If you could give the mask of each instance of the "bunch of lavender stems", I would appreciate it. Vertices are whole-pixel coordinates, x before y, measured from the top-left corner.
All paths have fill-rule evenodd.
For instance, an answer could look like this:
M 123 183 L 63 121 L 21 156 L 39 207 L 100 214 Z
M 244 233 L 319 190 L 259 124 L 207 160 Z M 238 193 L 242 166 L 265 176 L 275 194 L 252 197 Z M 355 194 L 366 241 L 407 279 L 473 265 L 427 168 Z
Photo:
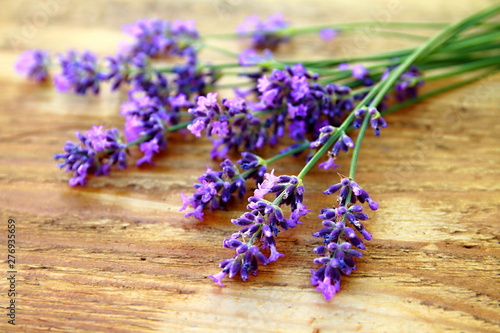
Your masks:
M 347 275 L 356 269 L 354 258 L 361 256 L 365 246 L 360 236 L 367 240 L 372 238 L 362 223 L 369 218 L 363 211 L 363 203 L 374 211 L 380 205 L 354 180 L 360 148 L 369 125 L 377 137 L 387 124 L 384 116 L 414 103 L 472 82 L 499 68 L 499 25 L 484 20 L 500 11 L 497 5 L 454 24 L 388 23 L 383 28 L 446 28 L 420 46 L 359 57 L 303 61 L 277 60 L 273 51 L 299 34 L 319 33 L 331 37 L 338 33 L 349 33 L 374 23 L 352 23 L 299 28 L 290 26 L 279 16 L 274 15 L 265 22 L 254 17 L 236 34 L 200 36 L 191 21 L 141 20 L 124 28 L 136 41 L 123 52 L 106 59 L 108 68 L 104 71 L 96 56 L 89 52 L 79 54 L 73 51 L 58 57 L 62 72 L 53 77 L 59 91 L 72 91 L 79 94 L 98 93 L 102 82 L 110 82 L 113 90 L 126 86 L 129 90 L 129 100 L 123 103 L 120 112 L 126 119 L 124 131 L 96 126 L 84 133 L 77 132 L 79 143 L 67 142 L 63 154 L 56 154 L 56 159 L 63 160 L 59 166 L 74 174 L 69 185 L 86 185 L 90 175 L 108 175 L 112 167 L 126 168 L 131 147 L 137 146 L 145 155 L 135 163 L 154 163 L 152 156 L 166 148 L 168 133 L 187 130 L 196 136 L 206 135 L 212 139 L 214 147 L 210 154 L 213 159 L 223 158 L 220 171 L 209 169 L 201 175 L 192 196 L 182 194 L 184 210 L 191 206 L 186 215 L 202 219 L 205 210 L 223 209 L 235 193 L 243 200 L 250 179 L 256 180 L 256 188 L 249 200 L 248 211 L 231 222 L 242 228 L 223 242 L 224 247 L 235 250 L 235 256 L 221 262 L 219 274 L 209 276 L 222 287 L 222 278 L 240 276 L 246 282 L 250 273 L 257 274 L 258 264 L 267 264 L 283 256 L 277 249 L 276 238 L 280 232 L 296 226 L 309 211 L 304 202 L 304 176 L 327 154 L 327 160 L 318 166 L 333 170 L 338 153 L 353 149 L 349 175 L 324 191 L 327 196 L 338 192 L 337 205 L 320 210 L 323 227 L 312 236 L 323 238 L 323 244 L 313 249 L 320 257 L 313 261 L 321 267 L 311 271 L 311 282 L 329 300 L 340 288 L 341 275 Z M 38 50 L 24 53 L 17 65 L 18 71 L 40 83 L 47 79 L 51 60 L 47 52 Z M 308 150 L 305 166 L 298 175 L 274 175 L 269 166 L 276 161 L 292 155 L 297 156 Z M 251 38 L 251 49 L 238 53 L 217 47 L 207 42 L 210 38 L 236 38 Z M 468 74 L 477 74 L 418 96 L 418 87 L 427 82 Z M 287 129 L 292 142 L 289 147 L 266 159 L 254 154 L 265 145 L 274 146 L 281 141 Z M 218 64 L 203 64 L 198 57 L 206 48 L 238 61 Z M 154 59 L 164 56 L 181 58 L 186 64 L 169 66 L 158 65 Z M 239 87 L 234 98 L 218 100 L 216 90 Z M 421 40 L 423 36 L 384 30 L 383 35 Z M 231 150 L 244 151 L 236 164 L 225 157 Z M 239 83 L 221 84 L 224 77 L 240 77 Z M 355 143 L 347 134 L 355 129 L 359 130 Z M 391 94 L 400 102 L 389 108 Z
M 368 241 L 372 238 L 361 221 L 367 220 L 368 216 L 357 202 L 368 203 L 369 209 L 378 210 L 378 204 L 371 199 L 370 195 L 355 182 L 355 174 L 361 145 L 369 123 L 373 123 L 380 115 L 376 108 L 400 76 L 418 59 L 426 56 L 470 25 L 497 11 L 498 7 L 493 11 L 485 11 L 449 27 L 412 52 L 386 79 L 375 85 L 344 121 L 341 126 L 330 132 L 330 137 L 312 157 L 297 176 L 283 176 L 277 177 L 271 174 L 266 174 L 266 179 L 249 200 L 248 208 L 251 212 L 244 214 L 238 219 L 231 222 L 244 228 L 223 241 L 224 247 L 237 250 L 233 258 L 222 261 L 220 265 L 221 272 L 209 277 L 222 286 L 222 280 L 227 274 L 231 278 L 239 274 L 243 280 L 247 280 L 250 271 L 257 275 L 258 263 L 267 264 L 278 259 L 281 255 L 277 252 L 274 237 L 278 235 L 279 227 L 285 230 L 296 225 L 298 220 L 293 218 L 295 211 L 299 216 L 307 214 L 306 208 L 293 207 L 302 204 L 305 189 L 297 190 L 302 186 L 304 177 L 336 141 L 341 137 L 357 115 L 363 118 L 359 133 L 353 151 L 349 175 L 327 189 L 324 193 L 328 195 L 341 191 L 335 208 L 326 208 L 321 211 L 320 218 L 324 219 L 323 226 L 314 236 L 324 238 L 324 244 L 315 248 L 315 253 L 323 256 L 313 261 L 321 266 L 317 271 L 311 270 L 311 284 L 316 286 L 328 301 L 340 288 L 341 274 L 347 275 L 356 269 L 354 258 L 363 256 L 361 252 L 354 248 L 366 249 L 356 230 Z M 300 198 L 292 199 L 292 211 L 290 219 L 284 218 L 283 213 L 277 214 L 282 204 L 291 204 L 283 200 L 283 195 Z M 266 193 L 275 193 L 276 199 L 271 202 L 264 199 Z M 261 249 L 271 248 L 271 255 L 267 258 L 263 256 Z M 254 244 L 257 239 L 261 241 L 260 248 Z

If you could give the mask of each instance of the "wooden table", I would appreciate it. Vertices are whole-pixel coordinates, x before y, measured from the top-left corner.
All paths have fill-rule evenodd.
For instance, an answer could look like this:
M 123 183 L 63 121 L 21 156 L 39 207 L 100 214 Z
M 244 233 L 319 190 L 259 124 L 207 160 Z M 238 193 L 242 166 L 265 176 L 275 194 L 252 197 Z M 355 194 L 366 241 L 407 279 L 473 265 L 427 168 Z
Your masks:
M 246 283 L 228 279 L 226 288 L 218 288 L 206 275 L 218 273 L 217 263 L 231 254 L 221 247 L 221 241 L 237 229 L 228 221 L 245 211 L 245 202 L 232 202 L 230 211 L 212 212 L 202 223 L 179 213 L 181 191 L 191 193 L 191 186 L 208 164 L 215 167 L 217 163 L 207 159 L 209 142 L 189 136 L 171 135 L 168 149 L 156 159 L 156 166 L 135 167 L 113 172 L 111 177 L 92 178 L 87 187 L 72 188 L 67 185 L 68 175 L 56 168 L 52 157 L 75 133 L 99 124 L 121 128 L 124 122 L 117 111 L 126 94 L 106 92 L 94 98 L 59 94 L 49 85 L 37 86 L 16 75 L 11 67 L 18 53 L 33 46 L 56 51 L 87 48 L 104 55 L 113 53 L 122 37 L 119 27 L 142 17 L 196 19 L 199 30 L 207 33 L 228 32 L 245 17 L 255 12 L 265 16 L 280 10 L 295 25 L 374 20 L 443 22 L 457 20 L 495 1 L 334 1 L 296 1 L 282 2 L 226 0 L 200 1 L 73 1 L 51 0 L 44 16 L 41 1 L 2 1 L 0 67 L 0 198 L 1 308 L 7 307 L 7 219 L 16 219 L 17 326 L 7 325 L 6 309 L 2 310 L 0 332 L 126 332 L 167 331 L 210 332 L 500 332 L 499 289 L 500 155 L 499 74 L 388 116 L 389 126 L 379 139 L 368 135 L 360 156 L 358 179 L 381 205 L 368 224 L 373 236 L 356 272 L 343 280 L 342 291 L 329 303 L 309 283 L 313 247 L 318 243 L 310 234 L 320 226 L 316 211 L 333 203 L 320 192 L 339 178 L 334 171 L 314 170 L 306 179 L 308 207 L 314 211 L 305 218 L 304 224 L 278 238 L 284 259 L 261 268 L 259 276 Z M 415 43 L 364 32 L 342 37 L 325 46 L 315 37 L 300 37 L 277 56 L 304 58 L 355 55 L 407 46 Z M 297 174 L 302 162 L 288 159 L 275 163 L 278 174 Z M 339 172 L 348 174 L 349 156 L 342 156 Z M 243 48 L 238 42 L 224 41 L 217 45 L 237 50 Z M 216 53 L 206 52 L 205 60 L 228 61 Z M 261 154 L 269 156 L 273 150 L 264 150 Z

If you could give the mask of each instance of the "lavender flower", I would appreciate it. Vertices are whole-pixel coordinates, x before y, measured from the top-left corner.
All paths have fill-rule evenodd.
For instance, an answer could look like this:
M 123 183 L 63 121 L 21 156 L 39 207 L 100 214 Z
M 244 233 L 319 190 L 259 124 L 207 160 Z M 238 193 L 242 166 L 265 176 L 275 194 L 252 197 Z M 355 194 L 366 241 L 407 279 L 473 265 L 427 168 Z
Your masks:
M 380 113 L 375 107 L 365 108 L 367 107 L 359 109 L 355 111 L 356 118 L 353 122 L 353 127 L 357 129 L 360 128 L 367 111 L 371 115 L 370 124 L 374 130 L 375 136 L 380 136 L 380 129 L 387 127 L 387 123 Z
M 50 58 L 48 52 L 41 50 L 28 50 L 21 54 L 18 59 L 15 65 L 15 70 L 20 74 L 24 76 L 29 79 L 39 82 L 45 81 L 48 77 L 48 68 L 50 64 Z
M 173 73 L 177 74 L 174 80 L 177 88 L 176 94 L 185 94 L 186 96 L 190 96 L 194 95 L 195 97 L 205 95 L 207 87 L 215 84 L 220 76 L 216 70 L 212 69 L 208 69 L 202 70 L 203 66 L 200 65 L 195 51 L 193 48 L 186 48 L 183 53 L 187 60 L 185 65 L 180 65 L 173 68 Z
M 229 150 L 242 147 L 246 150 L 252 150 L 263 147 L 268 141 L 268 133 L 267 131 L 269 118 L 265 121 L 259 117 L 259 111 L 254 111 L 248 107 L 247 103 L 242 97 L 236 97 L 232 99 L 223 99 L 221 105 L 217 101 L 217 93 L 208 93 L 207 96 L 199 96 L 196 107 L 189 109 L 189 112 L 195 116 L 192 124 L 188 126 L 188 130 L 196 136 L 200 137 L 205 130 L 207 136 L 217 136 L 218 138 L 213 140 L 214 147 L 211 153 L 212 158 L 224 157 Z
M 325 169 L 336 168 L 339 166 L 335 164 L 335 160 L 338 154 L 341 150 L 347 152 L 349 148 L 354 148 L 354 143 L 352 139 L 343 132 L 339 134 L 338 139 L 332 147 L 331 151 L 327 153 L 329 157 L 327 161 L 319 164 L 319 167 Z M 313 142 L 311 142 L 310 147 L 313 148 L 317 148 L 325 144 L 330 138 L 330 137 L 336 133 L 338 129 L 332 126 L 325 126 L 320 129 L 320 134 L 317 140 Z
M 148 79 L 149 65 L 149 59 L 146 54 L 140 53 L 133 57 L 121 54 L 117 54 L 116 56 L 112 56 L 106 57 L 107 66 L 107 70 L 102 73 L 102 80 L 111 81 L 111 91 L 116 90 L 122 83 L 130 83 L 133 78 L 140 83 L 144 83 Z
M 238 34 L 245 37 L 249 36 L 252 38 L 250 46 L 252 49 L 261 50 L 267 49 L 271 50 L 275 50 L 280 44 L 288 42 L 289 38 L 279 32 L 289 26 L 289 23 L 285 21 L 283 17 L 279 12 L 268 17 L 267 21 L 261 21 L 257 15 L 247 17 L 242 25 L 238 26 L 237 31 Z
M 348 87 L 332 84 L 324 86 L 316 83 L 317 75 L 310 74 L 302 65 L 298 64 L 283 70 L 275 70 L 269 75 L 264 75 L 258 82 L 259 102 L 257 108 L 262 111 L 275 109 L 286 105 L 286 110 L 281 113 L 276 113 L 268 120 L 269 128 L 272 124 L 275 129 L 270 139 L 271 144 L 277 142 L 278 138 L 284 134 L 285 121 L 288 115 L 291 121 L 288 127 L 290 137 L 298 142 L 303 141 L 308 133 L 312 133 L 312 137 L 318 137 L 319 129 L 328 124 L 340 124 L 345 111 L 351 110 L 354 106 L 354 100 Z
M 54 76 L 54 83 L 58 91 L 62 92 L 66 92 L 70 90 L 77 94 L 85 94 L 89 89 L 96 95 L 99 91 L 99 85 L 105 76 L 99 72 L 97 56 L 92 53 L 87 51 L 79 54 L 74 51 L 68 51 L 66 55 L 58 54 L 62 72 Z
M 249 198 L 248 211 L 240 217 L 232 220 L 233 224 L 242 227 L 239 231 L 223 241 L 223 247 L 230 249 L 235 249 L 235 254 L 232 259 L 223 260 L 219 266 L 222 270 L 218 274 L 208 276 L 222 287 L 222 279 L 226 276 L 232 278 L 239 273 L 243 281 L 247 281 L 250 272 L 257 276 L 258 262 L 264 265 L 277 260 L 284 255 L 278 252 L 275 239 L 279 232 L 296 226 L 301 216 L 305 216 L 309 211 L 303 203 L 303 188 L 300 181 L 297 177 L 283 175 L 278 177 L 271 174 L 265 174 L 267 183 L 254 192 L 254 196 Z M 283 204 L 291 206 L 290 218 L 286 219 L 281 208 Z M 275 193 L 276 198 L 272 203 L 262 197 L 268 193 Z M 269 253 L 267 258 L 261 251 L 263 250 Z M 253 245 L 258 241 L 259 245 Z
M 421 80 L 422 74 L 420 70 L 416 65 L 413 65 L 408 68 L 409 69 L 399 77 L 395 86 L 395 95 L 396 99 L 400 102 L 417 97 L 419 87 L 425 83 Z M 389 75 L 391 71 L 398 66 L 389 66 L 385 71 L 381 78 L 381 81 L 385 80 Z
M 262 54 L 257 53 L 257 51 L 253 49 L 245 49 L 244 51 L 239 54 L 238 60 L 240 65 L 244 67 L 258 65 L 262 63 L 268 63 L 274 61 L 272 52 L 268 49 L 265 49 Z
M 355 204 L 357 200 L 362 203 L 367 202 L 372 210 L 378 210 L 378 203 L 372 200 L 368 193 L 360 187 L 357 183 L 352 180 L 348 178 L 343 178 L 340 182 L 329 187 L 324 193 L 324 194 L 328 195 L 336 193 L 340 190 L 339 195 L 339 200 L 341 205 L 345 205 L 349 203 Z M 346 202 L 348 197 L 350 197 L 349 202 Z M 349 196 L 351 190 L 353 195 Z
M 359 80 L 364 80 L 369 74 L 369 70 L 365 68 L 362 64 L 358 64 L 350 66 L 348 63 L 342 63 L 337 67 L 341 70 L 349 70 L 350 68 L 353 77 Z
M 262 182 L 267 169 L 266 165 L 266 161 L 256 155 L 252 153 L 246 152 L 241 152 L 242 159 L 238 160 L 237 162 L 240 166 L 242 170 L 244 170 L 247 174 L 247 179 L 254 178 L 257 184 L 263 183 Z
M 314 253 L 322 256 L 314 260 L 314 263 L 322 265 L 319 269 L 315 271 L 311 269 L 311 284 L 318 287 L 316 289 L 322 292 L 326 300 L 330 300 L 340 289 L 340 285 L 341 275 L 349 275 L 352 271 L 357 269 L 354 258 L 363 256 L 361 252 L 353 248 L 366 249 L 365 245 L 356 232 L 362 235 L 364 239 L 368 241 L 372 239 L 372 235 L 366 230 L 362 222 L 368 219 L 368 215 L 363 212 L 363 206 L 354 203 L 357 199 L 362 203 L 367 202 L 372 210 L 378 209 L 378 204 L 372 200 L 367 192 L 349 178 L 343 178 L 340 183 L 333 185 L 323 193 L 328 194 L 335 193 L 340 190 L 338 201 L 338 207 L 322 209 L 319 218 L 323 219 L 323 228 L 314 233 L 313 236 L 323 238 L 324 245 L 317 246 L 314 250 Z M 346 225 L 348 222 L 354 229 Z
M 153 139 L 146 142 L 140 144 L 140 149 L 144 154 L 144 156 L 138 160 L 137 159 L 136 165 L 140 165 L 144 163 L 155 164 L 152 160 L 154 153 L 158 153 L 159 152 L 161 147 L 160 146 L 157 138 L 153 138 Z
M 85 133 L 87 137 L 89 146 L 97 151 L 101 151 L 109 147 L 110 143 L 110 142 L 106 140 L 107 133 L 103 131 L 103 126 L 93 126 L 91 130 L 86 131 L 86 133 Z
M 227 203 L 231 198 L 233 193 L 238 192 L 238 197 L 241 201 L 246 192 L 246 180 L 256 176 L 252 171 L 245 174 L 240 173 L 238 167 L 227 158 L 220 165 L 222 171 L 215 171 L 208 167 L 206 172 L 198 178 L 199 183 L 194 184 L 195 193 L 190 197 L 181 193 L 183 202 L 183 205 L 180 211 L 185 211 L 190 204 L 194 209 L 186 213 L 186 217 L 192 216 L 201 220 L 204 214 L 203 211 L 205 207 L 209 207 L 212 211 L 219 208 L 224 209 Z M 254 171 L 260 172 L 265 171 L 265 166 L 256 163 L 253 167 Z M 247 159 L 251 157 L 246 155 Z
M 57 154 L 53 157 L 57 160 L 62 158 L 62 163 L 58 164 L 58 168 L 64 168 L 68 172 L 73 172 L 73 176 L 69 181 L 69 185 L 74 186 L 79 185 L 83 186 L 87 183 L 89 174 L 94 174 L 95 176 L 108 175 L 110 170 L 113 165 L 117 164 L 119 169 L 123 169 L 127 167 L 126 154 L 127 145 L 122 142 L 120 132 L 116 129 L 112 129 L 104 131 L 102 126 L 95 126 L 84 134 L 77 132 L 76 134 L 81 144 L 68 141 L 64 147 L 65 153 Z
M 192 20 L 186 21 L 177 20 L 172 22 L 159 19 L 145 19 L 138 19 L 135 23 L 124 25 L 122 29 L 124 33 L 133 37 L 135 41 L 122 47 L 122 53 L 133 56 L 137 54 L 143 53 L 149 56 L 169 56 L 173 55 L 180 56 L 184 56 L 187 49 L 191 48 L 191 44 L 199 39 L 199 35 Z
M 158 99 L 152 98 L 143 93 L 139 93 L 131 96 L 130 100 L 122 104 L 120 114 L 126 118 L 124 132 L 128 142 L 141 140 L 140 150 L 145 153 L 144 157 L 140 159 L 135 163 L 139 165 L 146 162 L 152 163 L 151 159 L 154 152 L 158 152 L 166 148 L 167 142 L 166 136 L 167 132 L 167 125 L 177 116 L 169 113 Z

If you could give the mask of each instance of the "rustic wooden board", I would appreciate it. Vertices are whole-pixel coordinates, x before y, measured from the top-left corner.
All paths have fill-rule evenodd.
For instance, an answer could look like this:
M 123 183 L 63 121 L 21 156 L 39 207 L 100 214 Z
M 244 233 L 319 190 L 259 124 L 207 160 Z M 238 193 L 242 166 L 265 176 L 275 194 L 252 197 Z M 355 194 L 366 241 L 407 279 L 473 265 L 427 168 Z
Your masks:
M 113 53 L 122 37 L 117 27 L 141 17 L 194 18 L 203 32 L 226 32 L 254 11 L 266 15 L 280 10 L 296 25 L 372 20 L 443 22 L 458 19 L 495 1 L 336 1 L 244 2 L 239 0 L 189 1 L 52 1 L 44 22 L 41 2 L 7 0 L 2 2 L 0 52 L 0 196 L 1 308 L 7 306 L 6 226 L 8 218 L 16 219 L 18 245 L 17 318 L 15 328 L 9 325 L 2 310 L 0 331 L 13 332 L 138 332 L 142 331 L 233 332 L 352 332 L 500 332 L 499 289 L 500 156 L 499 75 L 489 76 L 479 82 L 425 102 L 388 117 L 390 125 L 379 139 L 368 135 L 361 154 L 358 179 L 381 205 L 368 224 L 374 237 L 359 264 L 359 270 L 343 281 L 342 291 L 329 303 L 308 283 L 315 239 L 310 235 L 321 223 L 312 212 L 297 229 L 281 234 L 278 241 L 285 258 L 262 268 L 258 277 L 246 283 L 229 280 L 222 290 L 206 277 L 217 272 L 217 262 L 231 254 L 220 246 L 222 240 L 236 229 L 229 221 L 245 210 L 245 202 L 234 202 L 228 211 L 209 214 L 204 222 L 182 217 L 179 190 L 190 193 L 192 184 L 208 164 L 217 165 L 207 159 L 208 141 L 174 134 L 169 140 L 169 149 L 156 159 L 156 167 L 136 167 L 91 180 L 86 188 L 70 188 L 67 184 L 68 175 L 57 169 L 51 156 L 78 130 L 85 130 L 96 124 L 121 127 L 124 120 L 116 114 L 124 95 L 104 93 L 96 98 L 57 94 L 50 85 L 40 87 L 23 80 L 13 72 L 12 65 L 19 50 L 36 47 L 58 51 L 89 48 L 103 55 Z M 331 55 L 360 54 L 414 44 L 410 42 L 360 33 L 325 46 L 315 37 L 300 38 L 281 52 L 281 57 L 322 58 Z M 331 204 L 332 198 L 320 194 L 326 185 L 338 180 L 336 173 L 315 169 L 306 179 L 308 207 L 316 211 Z M 300 161 L 289 159 L 274 164 L 278 173 L 294 174 L 300 170 Z M 339 173 L 348 173 L 348 158 L 344 155 Z M 206 59 L 221 60 L 218 54 L 207 52 Z M 28 22 L 36 18 L 39 25 L 30 31 Z M 239 48 L 238 43 L 220 42 L 221 46 Z

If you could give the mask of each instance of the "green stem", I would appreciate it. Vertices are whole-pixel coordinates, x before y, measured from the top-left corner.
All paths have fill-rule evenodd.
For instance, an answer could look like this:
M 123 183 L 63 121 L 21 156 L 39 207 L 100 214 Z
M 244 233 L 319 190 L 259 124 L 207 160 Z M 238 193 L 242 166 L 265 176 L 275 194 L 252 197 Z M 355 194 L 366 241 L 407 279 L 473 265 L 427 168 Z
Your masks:
M 341 125 L 322 147 L 318 150 L 304 167 L 301 171 L 297 177 L 301 179 L 309 172 L 316 163 L 326 152 L 330 147 L 340 136 L 348 127 L 355 117 L 355 111 L 361 106 L 366 104 L 377 92 L 380 86 L 380 82 L 373 87 L 373 88 L 364 98 L 358 105 L 348 116 Z
M 383 36 L 401 38 L 408 40 L 426 41 L 429 38 L 426 36 L 419 35 L 401 32 L 393 31 L 381 30 L 374 33 L 374 36 L 380 35 Z M 359 33 L 359 29 L 352 29 L 354 30 L 350 30 L 342 31 L 343 34 L 347 33 L 351 33 L 354 34 Z
M 489 74 L 491 74 L 490 70 L 482 73 L 474 76 L 468 79 L 463 80 L 456 83 L 439 88 L 421 95 L 413 99 L 402 102 L 386 110 L 381 112 L 381 115 L 384 116 L 395 112 L 405 107 L 412 105 L 421 101 L 452 90 L 466 85 L 477 81 L 484 78 Z M 355 129 L 350 127 L 347 131 Z
M 353 120 L 355 110 L 365 106 L 371 100 L 370 106 L 377 106 L 388 91 L 406 69 L 419 58 L 427 54 L 441 45 L 460 32 L 481 20 L 495 13 L 500 10 L 500 5 L 496 5 L 486 10 L 482 11 L 456 23 L 451 25 L 432 38 L 426 43 L 417 48 L 412 54 L 408 56 L 402 64 L 392 72 L 386 80 L 377 84 L 365 97 L 349 115 L 339 128 L 329 139 L 324 146 L 319 149 L 301 171 L 298 176 L 299 179 L 302 179 L 337 139 L 347 128 Z M 359 147 L 352 159 L 350 173 L 354 174 L 356 169 L 357 161 L 359 154 Z M 371 116 L 366 112 L 363 124 L 366 127 Z M 356 145 L 360 146 L 364 135 L 363 131 L 363 135 L 358 137 Z
M 265 163 L 268 164 L 276 161 L 286 156 L 292 155 L 296 153 L 300 152 L 310 147 L 310 143 L 308 142 L 306 143 L 304 143 L 294 148 L 280 154 L 274 156 L 266 160 Z
M 426 81 L 424 82 L 446 78 L 479 69 L 486 67 L 494 66 L 500 64 L 500 57 L 493 57 L 495 58 L 490 58 L 477 61 L 461 66 L 455 70 L 442 73 L 419 78 L 420 81 Z
M 224 55 L 234 58 L 238 58 L 238 53 L 233 52 L 217 46 L 209 44 L 203 42 L 203 43 L 198 44 L 200 49 L 203 48 L 210 49 Z
M 349 23 L 327 24 L 315 26 L 301 27 L 291 27 L 275 31 L 278 34 L 284 36 L 284 35 L 289 36 L 312 33 L 316 33 L 323 29 L 328 28 L 339 30 L 346 30 L 369 26 L 377 26 L 385 28 L 410 28 L 431 29 L 442 28 L 448 25 L 450 23 L 436 23 L 414 22 L 382 22 L 384 23 L 373 21 L 375 22 L 355 22 Z M 253 31 L 243 35 L 235 33 L 221 33 L 204 35 L 201 37 L 208 39 L 229 39 L 253 35 Z
M 366 113 L 364 119 L 356 140 L 355 146 L 353 150 L 352 158 L 350 168 L 349 177 L 353 179 L 354 179 L 354 177 L 357 165 L 358 157 L 360 150 L 361 144 L 365 135 L 367 129 L 368 123 L 369 125 L 371 115 L 367 112 Z
M 456 83 L 439 88 L 418 96 L 418 97 L 401 102 L 381 112 L 381 115 L 384 116 L 391 114 L 405 107 L 407 107 L 422 101 L 429 98 L 436 96 L 440 94 L 445 93 L 457 88 L 461 87 L 479 80 L 487 76 L 492 71 L 488 71 L 474 76 L 468 79 L 460 81 Z M 346 130 L 347 133 L 355 129 L 352 127 L 353 126 L 349 126 Z M 453 74 L 457 75 L 458 71 Z
M 311 61 L 312 60 L 281 61 L 285 64 L 290 64 L 301 63 L 305 66 L 328 67 L 337 65 L 341 63 L 349 62 L 375 61 L 407 56 L 415 50 L 414 48 L 405 48 L 392 51 L 380 53 L 376 55 L 357 57 L 317 60 Z M 453 52 L 466 49 L 477 43 L 473 43 L 480 37 L 482 42 L 499 40 L 496 35 L 498 32 L 498 26 L 490 28 L 491 32 L 488 38 L 482 36 L 486 36 L 484 32 L 468 35 L 456 40 L 449 44 L 444 46 L 440 49 L 440 53 Z M 483 26 L 487 27 L 491 26 L 486 23 L 482 23 Z
M 263 164 L 266 165 L 274 162 L 283 158 L 305 150 L 309 148 L 310 144 L 308 142 L 300 145 L 294 148 L 274 156 L 268 159 L 264 160 Z M 258 167 L 246 171 L 237 176 L 233 179 L 233 181 L 237 179 L 238 178 L 244 178 L 256 171 L 260 167 Z
M 407 57 L 404 62 L 395 69 L 384 82 L 379 92 L 371 102 L 370 105 L 376 107 L 381 102 L 385 95 L 392 86 L 410 65 L 420 58 L 428 54 L 470 26 L 487 17 L 494 14 L 500 10 L 500 5 L 496 5 L 491 8 L 480 12 L 474 15 L 449 26 L 436 35 L 427 42 L 423 44 Z
M 419 97 L 402 102 L 380 113 L 384 116 L 395 112 L 405 107 L 407 107 L 427 99 L 474 82 L 483 78 L 490 72 L 485 72 L 468 79 L 443 87 L 434 90 L 421 95 Z M 353 158 L 355 155 L 354 164 L 351 164 L 350 177 L 353 178 L 355 173 L 358 156 L 362 138 L 364 137 L 369 120 L 369 115 L 366 115 L 364 121 L 356 142 L 356 145 L 353 152 Z M 310 147 L 310 143 L 304 143 L 294 148 L 265 160 L 264 164 L 270 164 L 285 157 L 298 153 L 307 149 Z M 256 168 L 246 171 L 239 176 L 244 178 L 256 170 Z M 328 147 L 323 150 L 323 153 L 317 152 L 318 160 L 328 148 L 330 145 L 327 143 Z M 344 130 L 347 132 L 354 130 L 353 126 L 349 126 Z M 454 71 L 452 75 L 457 75 L 466 71 Z M 305 174 L 307 171 L 303 175 L 299 175 L 300 180 Z M 335 139 L 331 139 L 332 143 L 336 140 Z M 335 133 L 340 133 L 338 129 Z M 315 163 L 314 161 L 311 165 L 312 167 Z M 340 134 L 335 137 L 340 137 Z M 305 167 L 304 168 L 301 173 L 304 171 Z

